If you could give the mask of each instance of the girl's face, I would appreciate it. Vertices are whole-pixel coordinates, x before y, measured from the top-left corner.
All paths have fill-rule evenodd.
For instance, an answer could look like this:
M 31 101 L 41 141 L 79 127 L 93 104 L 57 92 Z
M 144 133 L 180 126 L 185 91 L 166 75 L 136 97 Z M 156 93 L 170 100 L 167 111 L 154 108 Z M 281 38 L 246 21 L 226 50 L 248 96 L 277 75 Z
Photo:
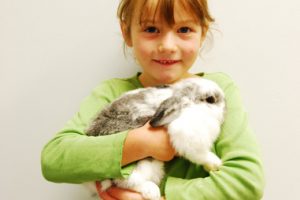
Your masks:
M 202 41 L 202 32 L 200 24 L 193 16 L 181 8 L 175 3 L 174 16 L 175 23 L 171 28 L 164 20 L 160 19 L 159 15 L 155 16 L 154 21 L 152 16 L 147 17 L 143 17 L 140 23 L 140 12 L 135 12 L 131 27 L 131 33 L 130 38 L 125 39 L 127 45 L 133 48 L 134 54 L 143 71 L 140 77 L 140 82 L 146 87 L 161 84 L 166 84 L 175 82 L 183 78 L 191 76 L 191 75 L 188 71 L 196 60 Z

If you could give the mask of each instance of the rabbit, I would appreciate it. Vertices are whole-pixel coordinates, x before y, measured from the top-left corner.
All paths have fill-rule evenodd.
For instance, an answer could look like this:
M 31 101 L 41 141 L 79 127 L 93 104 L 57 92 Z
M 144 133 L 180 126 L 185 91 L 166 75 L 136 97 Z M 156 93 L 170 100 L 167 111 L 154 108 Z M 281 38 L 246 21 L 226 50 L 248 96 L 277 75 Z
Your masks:
M 187 78 L 173 84 L 154 87 L 143 88 L 130 91 L 122 95 L 102 110 L 92 122 L 86 131 L 87 135 L 92 136 L 97 136 L 113 134 L 122 131 L 140 127 L 149 121 L 152 127 L 164 126 L 167 128 L 171 143 L 179 155 L 196 164 L 203 165 L 205 170 L 210 171 L 218 170 L 222 163 L 219 157 L 211 152 L 212 145 L 217 138 L 225 115 L 225 97 L 221 88 L 214 82 L 207 79 L 194 77 L 192 78 Z M 117 185 L 118 187 L 130 189 L 141 193 L 145 199 L 154 200 L 160 200 L 160 194 L 159 185 L 165 174 L 163 162 L 150 158 L 139 160 L 130 176 L 126 179 L 121 179 L 105 180 L 101 182 L 103 192 L 113 184 Z

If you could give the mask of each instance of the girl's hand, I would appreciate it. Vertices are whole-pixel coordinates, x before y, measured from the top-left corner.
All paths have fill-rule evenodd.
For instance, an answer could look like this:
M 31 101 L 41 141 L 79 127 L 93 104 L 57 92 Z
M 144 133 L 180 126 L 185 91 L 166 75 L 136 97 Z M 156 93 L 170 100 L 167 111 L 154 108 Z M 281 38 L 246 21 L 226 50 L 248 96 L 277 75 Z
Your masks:
M 101 182 L 97 181 L 96 181 L 95 185 L 99 196 L 102 200 L 144 200 L 144 199 L 141 194 L 140 194 L 136 192 L 120 188 L 116 187 L 111 187 L 105 191 L 101 191 Z M 162 196 L 161 199 L 161 200 L 165 200 Z
M 168 161 L 174 158 L 176 153 L 170 142 L 168 133 L 166 128 L 162 127 L 152 128 L 148 121 L 144 126 L 132 130 L 128 132 L 124 145 L 123 150 L 122 164 L 123 166 L 132 162 L 143 159 L 148 157 L 152 157 L 158 160 L 163 161 Z
M 148 123 L 146 123 L 142 128 L 144 129 L 145 133 L 145 145 L 146 149 L 148 152 L 148 156 L 150 156 L 158 160 L 163 161 L 168 161 L 173 159 L 176 154 L 176 153 L 173 147 L 170 142 L 169 135 L 166 128 L 164 127 L 158 127 L 154 128 Z
M 107 190 L 108 191 L 103 192 L 100 194 L 98 195 L 104 200 L 145 200 L 140 193 L 135 192 L 133 191 L 120 188 L 114 187 L 112 187 Z M 162 198 L 161 196 L 161 200 L 164 200 L 163 196 Z
M 114 187 L 112 187 L 103 192 L 98 195 L 104 200 L 145 200 L 142 196 L 142 195 L 136 192 L 120 188 Z

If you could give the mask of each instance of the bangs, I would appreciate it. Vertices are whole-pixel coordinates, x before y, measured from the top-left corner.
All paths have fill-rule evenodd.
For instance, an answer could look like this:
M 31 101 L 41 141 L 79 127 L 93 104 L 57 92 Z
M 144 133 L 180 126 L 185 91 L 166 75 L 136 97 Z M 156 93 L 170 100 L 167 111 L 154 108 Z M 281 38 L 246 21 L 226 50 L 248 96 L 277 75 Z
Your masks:
M 181 5 L 176 5 L 184 12 L 185 12 L 193 17 L 195 21 L 199 22 L 203 27 L 204 24 L 204 26 L 208 25 L 205 18 L 208 17 L 208 21 L 213 21 L 212 17 L 206 15 L 205 11 L 207 8 L 207 4 L 203 5 L 203 1 L 199 0 L 187 0 L 183 1 L 169 0 L 159 0 L 155 1 L 151 0 L 144 0 L 141 6 L 141 10 L 144 11 L 140 13 L 140 24 L 144 22 L 145 21 L 149 21 L 150 19 L 150 22 L 155 23 L 155 20 L 160 19 L 170 26 L 173 26 L 175 23 L 174 11 L 175 9 L 175 2 L 180 4 Z
M 141 12 L 140 15 L 140 23 L 142 23 L 144 21 L 149 21 L 149 20 L 153 23 L 155 23 L 155 19 L 161 19 L 171 26 L 172 25 L 175 23 L 174 14 L 174 1 L 172 0 L 163 0 L 151 1 L 145 0 L 141 8 L 144 12 Z

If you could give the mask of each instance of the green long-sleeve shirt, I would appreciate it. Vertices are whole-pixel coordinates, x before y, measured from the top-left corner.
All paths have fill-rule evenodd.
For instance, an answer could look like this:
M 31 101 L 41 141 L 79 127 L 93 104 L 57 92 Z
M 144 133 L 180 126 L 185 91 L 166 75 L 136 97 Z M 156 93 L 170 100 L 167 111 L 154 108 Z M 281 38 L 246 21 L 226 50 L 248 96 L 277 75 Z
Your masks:
M 242 104 L 238 89 L 234 82 L 227 76 L 222 73 L 213 73 L 209 74 L 204 74 L 203 77 L 214 81 L 224 90 L 227 110 L 224 124 L 222 126 L 220 135 L 216 142 L 213 149 L 222 160 L 223 164 L 219 171 L 207 173 L 202 167 L 191 163 L 185 159 L 177 157 L 171 161 L 166 163 L 166 177 L 161 185 L 161 189 L 167 200 L 248 200 L 256 200 L 262 197 L 264 185 L 263 172 L 259 151 L 256 140 L 248 125 L 247 115 Z M 118 97 L 124 92 L 143 87 L 137 78 L 139 74 L 133 77 L 125 79 L 112 79 L 103 82 L 94 89 L 91 95 L 86 98 L 82 103 L 79 111 L 75 115 L 65 126 L 44 148 L 42 152 L 42 171 L 45 178 L 50 181 L 55 182 L 80 183 L 89 181 L 100 180 L 105 178 L 126 177 L 130 174 L 132 167 L 122 167 L 121 164 L 123 144 L 128 132 L 126 131 L 111 135 L 98 137 L 87 137 L 84 131 L 90 122 L 103 107 Z

